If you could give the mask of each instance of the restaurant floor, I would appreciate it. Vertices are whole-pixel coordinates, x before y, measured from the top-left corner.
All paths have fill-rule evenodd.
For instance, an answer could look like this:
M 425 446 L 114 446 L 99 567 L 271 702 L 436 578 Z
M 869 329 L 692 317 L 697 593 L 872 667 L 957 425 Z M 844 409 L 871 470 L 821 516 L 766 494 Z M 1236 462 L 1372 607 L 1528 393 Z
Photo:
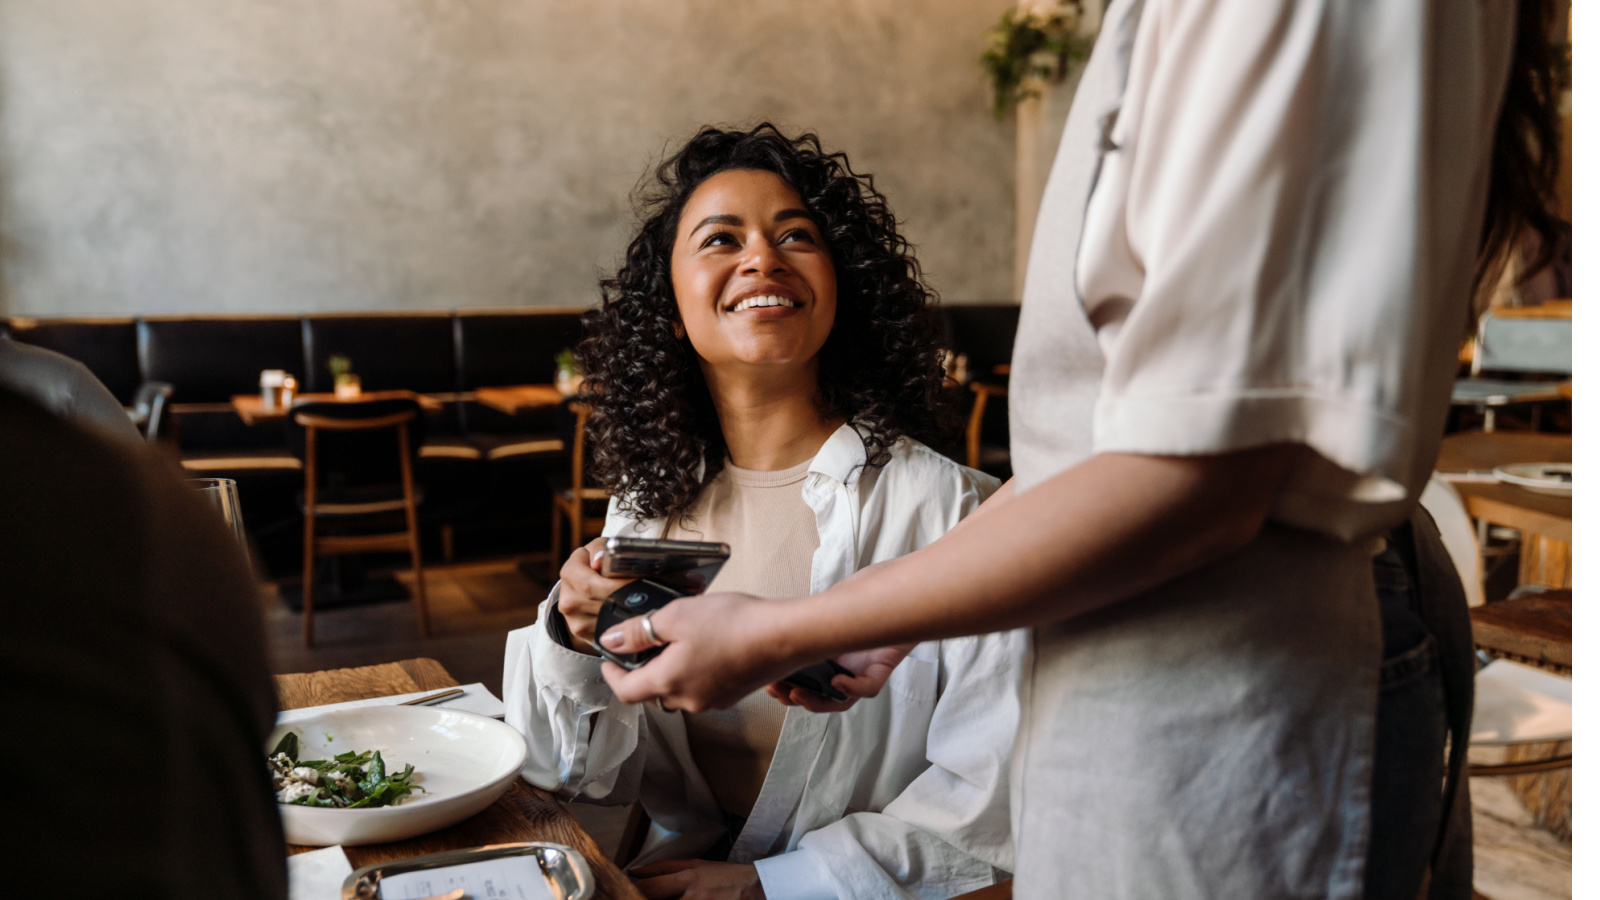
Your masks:
M 306 649 L 301 640 L 301 618 L 282 603 L 276 585 L 262 591 L 272 670 L 279 674 L 368 665 L 415 657 L 435 658 L 461 683 L 483 682 L 498 696 L 501 691 L 505 632 L 531 623 L 549 587 L 527 575 L 544 572 L 543 562 L 504 559 L 428 567 L 426 575 L 433 634 L 425 639 L 418 637 L 414 606 L 409 602 L 393 602 L 325 611 L 316 616 L 317 646 Z M 1502 779 L 1478 779 L 1473 782 L 1476 888 L 1490 900 L 1551 900 L 1571 897 L 1571 845 L 1538 828 Z M 606 822 L 584 823 L 606 845 Z M 408 587 L 412 580 L 406 571 L 396 575 Z

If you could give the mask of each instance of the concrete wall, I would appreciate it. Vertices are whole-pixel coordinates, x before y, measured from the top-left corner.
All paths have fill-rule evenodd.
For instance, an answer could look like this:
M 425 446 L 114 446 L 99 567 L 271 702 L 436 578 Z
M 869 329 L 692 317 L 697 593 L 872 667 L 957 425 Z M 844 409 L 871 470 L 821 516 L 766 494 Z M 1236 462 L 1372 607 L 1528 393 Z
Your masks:
M 614 264 L 631 230 L 628 191 L 662 149 L 706 122 L 746 123 L 768 116 L 788 128 L 813 128 L 878 180 L 920 251 L 929 278 L 949 302 L 1005 299 L 1013 287 L 1014 133 L 988 116 L 986 88 L 976 57 L 1005 0 L 346 0 L 0 0 L 0 313 L 33 315 L 338 310 L 592 303 L 596 269 Z

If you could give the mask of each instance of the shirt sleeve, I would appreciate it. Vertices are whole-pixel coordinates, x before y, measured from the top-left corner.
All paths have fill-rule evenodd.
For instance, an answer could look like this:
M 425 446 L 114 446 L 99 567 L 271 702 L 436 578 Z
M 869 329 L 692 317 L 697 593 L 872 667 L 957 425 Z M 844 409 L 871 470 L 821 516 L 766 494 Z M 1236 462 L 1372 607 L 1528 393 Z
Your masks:
M 1078 290 L 1107 358 L 1094 420 L 1094 450 L 1174 455 L 1217 453 L 1283 442 L 1311 448 L 1275 511 L 1280 519 L 1325 529 L 1338 504 L 1394 505 L 1421 490 L 1449 386 L 1449 352 L 1461 332 L 1485 181 L 1481 162 L 1504 68 L 1486 74 L 1482 32 L 1465 26 L 1441 36 L 1433 4 L 1352 4 L 1315 0 L 1248 3 L 1225 0 L 1149 0 L 1135 40 L 1125 89 L 1086 213 L 1077 271 Z
M 637 799 L 649 741 L 643 739 L 643 710 L 618 701 L 600 673 L 600 659 L 560 646 L 547 632 L 545 616 L 559 615 L 554 606 L 558 585 L 540 607 L 538 622 L 508 634 L 503 685 L 507 722 L 526 738 L 529 752 L 522 776 L 531 783 L 568 799 L 578 798 L 607 805 L 629 804 Z
M 1030 643 L 1027 630 L 1015 631 L 939 642 L 939 699 L 929 726 L 924 749 L 929 766 L 879 812 L 857 812 L 807 834 L 799 841 L 800 860 L 777 864 L 791 870 L 806 860 L 825 874 L 838 898 L 911 897 L 958 894 L 991 884 L 1015 867 L 1010 831 L 1009 762 L 1020 719 L 1020 679 Z M 769 900 L 808 900 L 816 895 L 815 879 L 794 878 L 792 890 L 767 888 Z M 762 871 L 763 887 L 768 885 L 768 872 Z

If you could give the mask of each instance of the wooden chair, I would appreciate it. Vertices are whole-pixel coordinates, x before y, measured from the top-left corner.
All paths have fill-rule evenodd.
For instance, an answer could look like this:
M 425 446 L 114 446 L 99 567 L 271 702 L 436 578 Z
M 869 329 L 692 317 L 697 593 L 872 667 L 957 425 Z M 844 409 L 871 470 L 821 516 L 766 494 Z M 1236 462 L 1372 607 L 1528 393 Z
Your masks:
M 590 411 L 589 407 L 575 403 L 571 405 L 575 415 L 574 436 L 571 445 L 571 469 L 569 486 L 556 486 L 552 492 L 551 548 L 550 577 L 552 586 L 558 579 L 561 566 L 567 557 L 585 543 L 587 537 L 601 534 L 605 524 L 604 512 L 597 516 L 589 514 L 594 505 L 609 500 L 609 494 L 601 488 L 585 487 L 584 468 L 586 453 L 586 424 Z M 570 545 L 563 554 L 562 526 L 565 521 L 570 537 Z
M 1570 435 L 1496 432 L 1468 432 L 1446 436 L 1441 443 L 1435 469 L 1443 478 L 1487 476 L 1495 467 L 1509 463 L 1572 462 L 1572 439 Z M 1571 542 L 1558 537 L 1540 533 L 1537 529 L 1524 530 L 1519 533 L 1491 525 L 1481 518 L 1477 524 L 1479 548 L 1487 555 L 1518 551 L 1520 559 L 1517 583 L 1560 589 L 1571 587 Z M 1497 550 L 1490 543 L 1491 535 L 1516 541 Z M 1510 525 L 1505 506 L 1500 502 L 1498 522 Z
M 1562 399 L 1561 380 L 1571 378 L 1572 369 L 1570 301 L 1564 305 L 1554 305 L 1547 311 L 1538 307 L 1491 309 L 1480 317 L 1472 354 L 1470 377 L 1457 379 L 1452 394 L 1452 406 L 1474 409 L 1484 416 L 1483 431 L 1494 432 L 1496 409 L 1514 404 L 1532 404 L 1534 427 L 1537 431 L 1539 404 Z M 1513 380 L 1485 377 L 1490 372 L 1522 376 Z M 1552 380 L 1527 380 L 1530 375 Z
M 136 425 L 140 427 L 147 441 L 153 443 L 159 442 L 167 437 L 167 425 L 174 388 L 171 383 L 156 381 L 148 381 L 141 384 L 134 395 L 130 415 Z
M 1471 743 L 1475 758 L 1469 758 L 1468 774 L 1474 777 L 1509 777 L 1510 786 L 1537 825 L 1567 841 L 1571 835 L 1572 701 L 1570 676 L 1500 658 L 1481 669 L 1477 676 Z M 1474 615 L 1475 640 L 1482 632 Z M 1486 610 L 1511 601 L 1488 604 Z
M 994 445 L 986 447 L 982 442 L 984 418 L 992 398 L 1004 398 L 1008 396 L 1007 385 L 973 381 L 968 387 L 975 395 L 966 430 L 967 467 L 993 473 L 1009 471 L 1010 457 L 1008 448 Z
M 360 402 L 309 402 L 296 404 L 291 411 L 290 447 L 303 449 L 304 491 L 301 510 L 304 516 L 303 606 L 303 634 L 306 647 L 314 643 L 315 565 L 316 557 L 375 552 L 409 552 L 416 583 L 418 629 L 424 638 L 430 633 L 417 518 L 419 495 L 413 481 L 413 466 L 421 441 L 420 404 L 410 398 Z M 318 521 L 357 524 L 361 518 L 391 520 L 396 512 L 404 514 L 405 530 L 376 533 L 319 534 Z M 379 432 L 393 431 L 393 443 Z

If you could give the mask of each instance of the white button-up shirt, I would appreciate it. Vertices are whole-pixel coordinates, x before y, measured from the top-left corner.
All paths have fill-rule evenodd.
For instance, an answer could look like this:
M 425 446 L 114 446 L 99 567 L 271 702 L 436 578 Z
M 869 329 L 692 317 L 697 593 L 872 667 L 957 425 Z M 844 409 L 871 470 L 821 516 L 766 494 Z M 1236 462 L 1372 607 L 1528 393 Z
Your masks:
M 755 864 L 769 899 L 945 897 L 995 882 L 1013 867 L 1007 792 L 1009 760 L 1019 720 L 1018 690 L 1030 644 L 1025 630 L 922 643 L 897 667 L 881 694 L 842 713 L 820 715 L 789 707 L 766 780 L 728 860 Z M 653 824 L 639 862 L 695 857 L 708 851 L 725 832 L 725 820 L 690 752 L 682 714 L 618 701 L 600 675 L 600 659 L 558 646 L 541 622 L 508 635 L 504 690 L 508 721 L 529 739 L 525 779 L 560 796 L 613 805 L 641 801 Z M 802 495 L 816 516 L 820 545 L 813 558 L 811 589 L 820 592 L 865 566 L 904 555 L 940 537 L 998 487 L 996 479 L 957 464 L 912 440 L 900 441 L 886 466 L 867 470 L 860 436 L 845 425 L 824 444 L 809 469 Z M 659 538 L 667 523 L 618 516 L 614 502 L 605 533 Z M 540 616 L 558 615 L 551 597 L 541 607 Z

